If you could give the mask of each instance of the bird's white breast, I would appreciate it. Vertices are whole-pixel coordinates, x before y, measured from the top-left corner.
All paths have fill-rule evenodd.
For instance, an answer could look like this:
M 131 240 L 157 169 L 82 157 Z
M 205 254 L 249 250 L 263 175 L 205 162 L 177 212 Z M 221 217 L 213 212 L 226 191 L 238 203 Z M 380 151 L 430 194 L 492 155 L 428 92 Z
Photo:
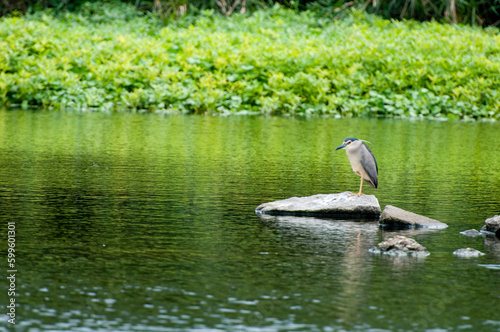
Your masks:
M 358 154 L 359 156 L 359 150 L 361 147 L 361 145 L 353 146 L 353 144 L 346 149 L 346 153 L 350 162 L 352 168 L 355 173 L 361 176 L 366 179 L 368 179 L 369 178 L 364 169 L 364 168 L 361 163 L 359 158 L 356 158 L 355 155 Z

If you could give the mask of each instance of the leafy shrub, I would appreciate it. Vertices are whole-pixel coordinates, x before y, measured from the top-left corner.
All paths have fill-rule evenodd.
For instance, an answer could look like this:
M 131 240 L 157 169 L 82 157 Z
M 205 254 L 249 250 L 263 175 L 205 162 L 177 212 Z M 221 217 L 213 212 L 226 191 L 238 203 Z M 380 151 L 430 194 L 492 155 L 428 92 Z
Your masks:
M 274 114 L 324 114 L 338 116 L 354 116 L 363 115 L 379 117 L 409 116 L 413 117 L 500 118 L 499 38 L 494 30 L 444 25 L 436 23 L 391 22 L 353 10 L 344 20 L 332 21 L 319 19 L 311 12 L 296 13 L 278 6 L 270 10 L 256 12 L 250 16 L 236 15 L 226 19 L 207 11 L 193 23 L 183 27 L 173 22 L 164 27 L 156 18 L 132 14 L 132 7 L 118 8 L 119 14 L 104 6 L 87 17 L 77 13 L 55 16 L 45 13 L 0 19 L 0 99 L 2 104 L 57 108 L 124 109 L 140 109 L 198 113 L 221 113 L 247 111 Z

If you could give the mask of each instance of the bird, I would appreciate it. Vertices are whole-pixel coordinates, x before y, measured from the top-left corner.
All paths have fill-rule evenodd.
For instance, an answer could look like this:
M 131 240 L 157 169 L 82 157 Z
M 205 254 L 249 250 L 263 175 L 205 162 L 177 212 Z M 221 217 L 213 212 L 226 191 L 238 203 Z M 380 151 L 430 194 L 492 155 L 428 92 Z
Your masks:
M 372 152 L 364 142 L 368 142 L 352 137 L 348 137 L 343 140 L 342 144 L 334 150 L 345 149 L 352 168 L 355 174 L 359 175 L 361 179 L 359 191 L 357 194 L 351 193 L 351 196 L 359 196 L 364 195 L 362 192 L 363 180 L 369 183 L 374 189 L 378 188 L 378 166 L 375 158 Z

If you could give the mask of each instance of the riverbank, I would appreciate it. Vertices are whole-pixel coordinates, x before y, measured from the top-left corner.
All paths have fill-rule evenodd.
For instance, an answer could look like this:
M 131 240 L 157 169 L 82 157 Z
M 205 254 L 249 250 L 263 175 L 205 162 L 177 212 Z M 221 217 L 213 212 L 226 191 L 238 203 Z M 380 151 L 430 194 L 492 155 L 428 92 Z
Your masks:
M 226 18 L 208 13 L 183 27 L 178 21 L 164 26 L 151 17 L 141 17 L 124 7 L 90 15 L 69 13 L 56 16 L 45 13 L 0 19 L 0 100 L 6 106 L 116 110 L 139 109 L 194 113 L 225 113 L 247 111 L 269 114 L 313 114 L 338 116 L 480 118 L 500 119 L 499 76 L 500 38 L 497 34 L 498 30 L 446 25 L 436 23 L 392 22 L 355 11 L 341 21 L 325 21 L 307 12 L 299 13 L 280 8 L 256 12 L 250 16 L 238 15 Z

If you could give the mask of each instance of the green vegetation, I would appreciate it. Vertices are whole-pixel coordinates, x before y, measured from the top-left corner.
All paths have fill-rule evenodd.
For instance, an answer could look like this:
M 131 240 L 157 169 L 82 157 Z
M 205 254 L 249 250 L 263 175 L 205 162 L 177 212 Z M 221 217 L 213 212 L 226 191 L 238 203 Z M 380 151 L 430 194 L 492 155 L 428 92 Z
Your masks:
M 200 113 L 249 111 L 270 114 L 323 114 L 339 116 L 365 115 L 378 117 L 419 116 L 465 118 L 500 118 L 500 39 L 496 30 L 438 24 L 434 22 L 420 23 L 414 21 L 392 22 L 354 10 L 340 20 L 320 19 L 309 11 L 299 13 L 279 7 L 246 15 L 233 15 L 227 19 L 208 11 L 195 19 L 187 17 L 165 25 L 153 16 L 138 15 L 135 7 L 123 4 L 119 6 L 100 3 L 86 6 L 87 12 L 52 14 L 41 12 L 23 17 L 5 17 L 0 20 L 0 101 L 5 105 L 114 110 L 143 109 Z

